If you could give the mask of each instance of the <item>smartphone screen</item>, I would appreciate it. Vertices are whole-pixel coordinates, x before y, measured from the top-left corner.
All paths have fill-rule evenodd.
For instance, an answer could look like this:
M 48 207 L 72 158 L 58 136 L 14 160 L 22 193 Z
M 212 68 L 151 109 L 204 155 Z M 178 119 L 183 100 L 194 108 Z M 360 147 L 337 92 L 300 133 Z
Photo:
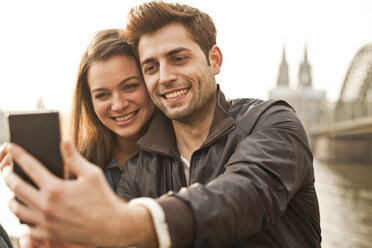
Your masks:
M 17 113 L 9 114 L 8 117 L 10 137 L 10 141 L 19 145 L 35 157 L 54 174 L 60 178 L 64 178 L 64 172 L 63 163 L 59 148 L 60 138 L 60 129 L 59 112 L 33 112 L 31 113 Z M 25 180 L 36 187 L 36 185 L 23 171 L 15 161 L 14 162 L 13 167 L 15 172 Z

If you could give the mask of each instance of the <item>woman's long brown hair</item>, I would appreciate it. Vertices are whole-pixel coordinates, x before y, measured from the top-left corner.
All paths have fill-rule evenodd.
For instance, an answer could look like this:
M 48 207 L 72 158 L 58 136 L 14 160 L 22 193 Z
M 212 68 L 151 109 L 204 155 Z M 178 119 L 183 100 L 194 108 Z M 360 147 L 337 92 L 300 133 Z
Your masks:
M 115 136 L 113 132 L 103 125 L 95 113 L 87 80 L 88 71 L 94 62 L 100 61 L 104 61 L 116 55 L 125 55 L 135 57 L 131 46 L 123 39 L 122 30 L 118 29 L 110 29 L 97 32 L 89 45 L 83 54 L 79 65 L 76 83 L 73 97 L 72 110 L 70 114 L 69 123 L 67 123 L 67 130 L 74 142 L 77 148 L 82 155 L 90 161 L 102 168 L 109 163 L 112 155 Z

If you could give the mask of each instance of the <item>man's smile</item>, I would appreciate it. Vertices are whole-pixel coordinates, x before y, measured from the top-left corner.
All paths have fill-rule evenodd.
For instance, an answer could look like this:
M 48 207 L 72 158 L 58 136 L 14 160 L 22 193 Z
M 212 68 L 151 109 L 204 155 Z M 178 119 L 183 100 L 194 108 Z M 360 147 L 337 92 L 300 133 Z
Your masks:
M 190 88 L 184 88 L 186 89 L 182 89 L 167 93 L 163 94 L 162 97 L 168 100 L 170 100 L 178 98 L 185 95 L 189 92 Z

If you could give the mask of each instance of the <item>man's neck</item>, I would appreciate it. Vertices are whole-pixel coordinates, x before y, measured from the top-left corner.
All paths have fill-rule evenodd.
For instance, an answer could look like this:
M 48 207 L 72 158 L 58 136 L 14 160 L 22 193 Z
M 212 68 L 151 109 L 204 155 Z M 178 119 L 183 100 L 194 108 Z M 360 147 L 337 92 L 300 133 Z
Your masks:
M 189 161 L 191 161 L 191 157 L 194 151 L 200 148 L 203 143 L 206 139 L 209 133 L 210 128 L 212 123 L 214 114 L 215 105 L 214 103 L 210 110 L 201 118 L 195 118 L 191 121 L 188 122 L 172 121 L 177 142 L 177 147 L 179 152 L 181 156 L 185 158 Z

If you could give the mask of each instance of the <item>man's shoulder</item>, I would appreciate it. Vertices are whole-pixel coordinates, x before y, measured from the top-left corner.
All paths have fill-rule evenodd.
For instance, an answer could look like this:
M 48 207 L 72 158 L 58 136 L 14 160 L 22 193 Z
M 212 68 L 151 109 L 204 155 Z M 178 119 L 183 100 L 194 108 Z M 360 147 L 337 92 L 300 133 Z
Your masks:
M 231 103 L 228 111 L 235 120 L 240 116 L 249 114 L 251 119 L 256 115 L 257 117 L 267 111 L 273 111 L 277 109 L 284 109 L 294 111 L 292 107 L 284 100 L 265 100 L 254 98 L 238 98 L 234 99 L 227 100 Z
M 242 99 L 235 99 L 230 101 L 231 105 L 229 109 L 230 115 L 235 119 L 236 127 L 238 127 L 237 131 L 240 130 L 247 134 L 250 134 L 256 130 L 266 130 L 274 127 L 278 130 L 283 130 L 294 133 L 299 137 L 303 137 L 306 141 L 305 135 L 306 137 L 302 124 L 295 111 L 288 103 L 282 100 L 265 100 L 244 98 Z

